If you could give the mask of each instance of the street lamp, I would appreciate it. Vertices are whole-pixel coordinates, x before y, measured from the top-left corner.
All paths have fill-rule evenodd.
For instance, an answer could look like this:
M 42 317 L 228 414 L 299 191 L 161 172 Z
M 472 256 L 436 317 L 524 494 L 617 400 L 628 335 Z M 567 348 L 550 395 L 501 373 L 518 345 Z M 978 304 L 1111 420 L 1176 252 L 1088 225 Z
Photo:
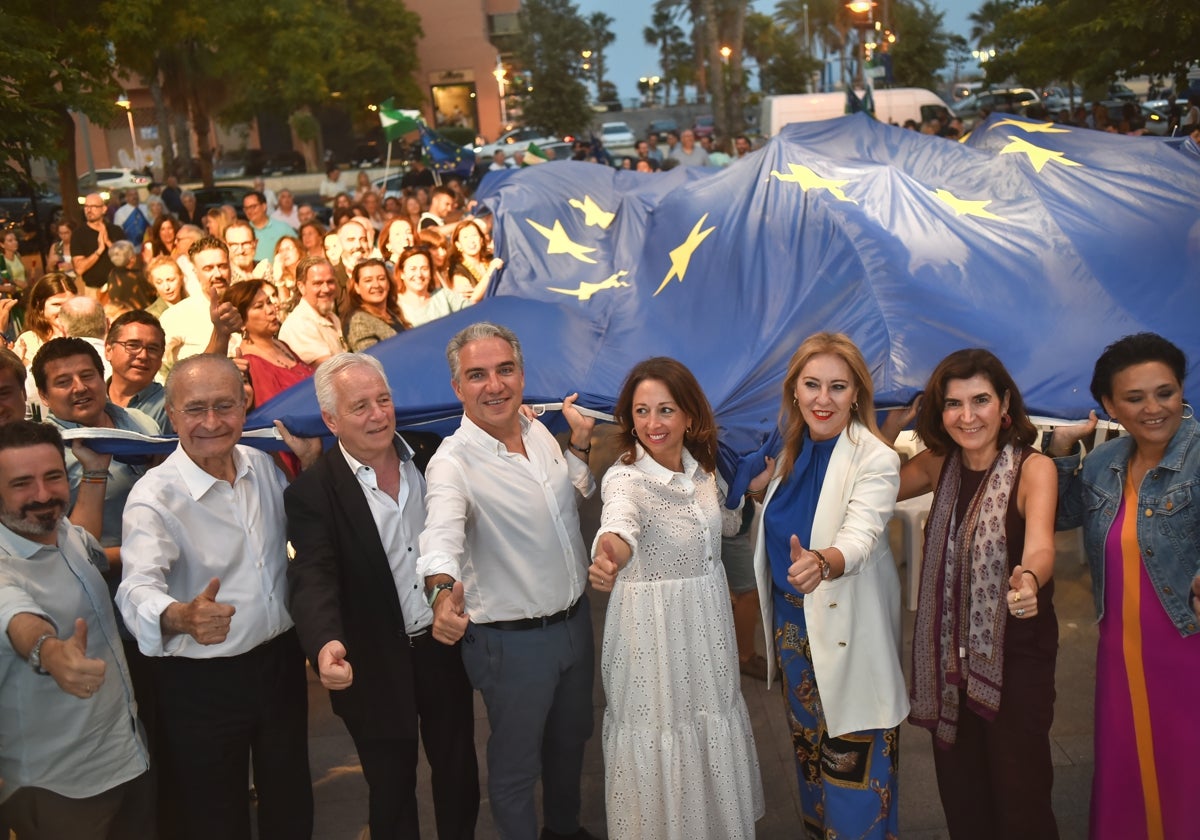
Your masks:
M 876 26 L 873 14 L 873 10 L 877 4 L 871 0 L 852 0 L 844 5 L 854 15 L 867 14 L 867 20 L 865 24 L 855 23 L 855 27 L 859 29 L 860 43 L 863 48 L 861 80 L 865 85 L 865 63 L 871 59 L 872 52 L 876 45 L 874 40 L 868 42 L 864 33 L 866 29 L 874 30 Z
M 501 126 L 507 126 L 506 91 L 506 72 L 500 56 L 498 54 L 493 75 L 497 82 L 499 95 L 501 122 Z
M 128 124 L 131 141 L 134 164 L 134 169 L 141 169 L 141 154 L 137 143 L 133 117 L 132 115 L 131 102 L 124 90 L 115 102 L 117 106 L 123 108 L 126 112 L 128 120 Z
M 976 59 L 978 63 L 982 65 L 995 58 L 996 54 L 995 49 L 979 49 L 971 51 L 972 57 Z
M 656 75 L 654 76 L 646 76 L 640 77 L 639 82 L 648 87 L 651 106 L 656 105 L 654 86 L 660 83 L 662 79 Z

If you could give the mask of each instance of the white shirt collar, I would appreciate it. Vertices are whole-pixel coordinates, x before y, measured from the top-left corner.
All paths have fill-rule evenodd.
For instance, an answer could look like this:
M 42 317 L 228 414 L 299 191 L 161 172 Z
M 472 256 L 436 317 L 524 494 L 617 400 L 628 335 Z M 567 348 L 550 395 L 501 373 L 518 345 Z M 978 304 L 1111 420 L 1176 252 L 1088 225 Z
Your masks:
M 460 428 L 468 440 L 499 455 L 511 454 L 507 447 L 499 440 L 476 424 L 464 413 L 462 417 Z M 518 414 L 521 431 L 521 436 L 524 440 L 529 432 L 531 421 L 522 414 Z
M 644 473 L 665 485 L 670 483 L 674 479 L 681 476 L 695 481 L 697 472 L 701 469 L 699 464 L 686 447 L 682 450 L 682 472 L 678 473 L 665 467 L 648 454 L 640 443 L 635 444 L 638 457 L 635 463 Z
M 197 501 L 203 496 L 220 480 L 197 465 L 180 445 L 171 456 L 188 492 Z M 231 453 L 234 461 L 235 473 L 234 484 L 253 469 L 250 459 L 244 458 L 237 445 Z

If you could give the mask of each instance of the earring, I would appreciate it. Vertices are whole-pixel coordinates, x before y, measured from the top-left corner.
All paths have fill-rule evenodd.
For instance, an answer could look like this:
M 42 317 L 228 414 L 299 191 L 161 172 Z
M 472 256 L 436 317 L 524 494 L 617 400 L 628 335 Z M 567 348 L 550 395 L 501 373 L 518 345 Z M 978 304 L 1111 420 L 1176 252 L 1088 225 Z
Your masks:
M 852 405 L 851 408 L 852 408 L 852 412 L 857 413 L 859 410 L 859 405 L 856 400 Z
M 631 433 L 634 439 L 637 439 L 638 437 L 636 429 L 631 429 Z
M 793 403 L 795 407 L 798 407 L 798 399 L 794 397 L 793 399 Z
M 1013 421 L 1010 415 L 1007 412 L 1002 415 L 1001 420 L 1001 426 L 1003 429 L 1007 429 L 1011 427 Z
M 1195 417 L 1195 412 L 1193 408 L 1190 404 L 1185 401 L 1183 404 L 1184 412 L 1183 410 L 1182 418 L 1186 420 Z

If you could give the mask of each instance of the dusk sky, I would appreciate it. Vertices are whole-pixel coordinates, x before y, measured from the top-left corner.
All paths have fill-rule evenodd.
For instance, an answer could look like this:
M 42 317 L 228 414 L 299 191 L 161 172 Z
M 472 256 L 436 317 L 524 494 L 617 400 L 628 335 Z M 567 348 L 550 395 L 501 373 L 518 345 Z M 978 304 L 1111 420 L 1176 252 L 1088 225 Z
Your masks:
M 640 76 L 654 75 L 658 70 L 657 51 L 643 42 L 643 29 L 650 24 L 653 7 L 651 0 L 575 0 L 579 11 L 585 17 L 596 11 L 604 11 L 616 20 L 612 27 L 616 40 L 608 49 L 608 78 L 616 84 L 623 104 L 637 96 L 637 82 Z M 944 24 L 949 31 L 967 36 L 970 28 L 967 17 L 978 8 L 982 0 L 931 0 L 932 7 L 945 12 Z M 773 12 L 776 0 L 754 0 L 754 8 L 768 14 Z

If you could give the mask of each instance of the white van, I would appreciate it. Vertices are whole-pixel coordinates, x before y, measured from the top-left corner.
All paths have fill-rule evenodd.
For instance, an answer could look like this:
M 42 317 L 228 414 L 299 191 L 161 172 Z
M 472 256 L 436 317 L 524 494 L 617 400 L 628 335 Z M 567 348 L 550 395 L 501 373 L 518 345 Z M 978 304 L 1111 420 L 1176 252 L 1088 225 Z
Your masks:
M 763 98 L 759 129 L 765 137 L 775 136 L 787 123 L 817 121 L 845 115 L 846 91 L 826 93 L 779 95 L 768 96 Z M 882 122 L 901 125 L 909 118 L 919 123 L 935 117 L 945 121 L 951 116 L 948 106 L 937 94 L 926 89 L 916 88 L 873 89 L 876 118 Z M 860 101 L 865 92 L 856 91 Z

